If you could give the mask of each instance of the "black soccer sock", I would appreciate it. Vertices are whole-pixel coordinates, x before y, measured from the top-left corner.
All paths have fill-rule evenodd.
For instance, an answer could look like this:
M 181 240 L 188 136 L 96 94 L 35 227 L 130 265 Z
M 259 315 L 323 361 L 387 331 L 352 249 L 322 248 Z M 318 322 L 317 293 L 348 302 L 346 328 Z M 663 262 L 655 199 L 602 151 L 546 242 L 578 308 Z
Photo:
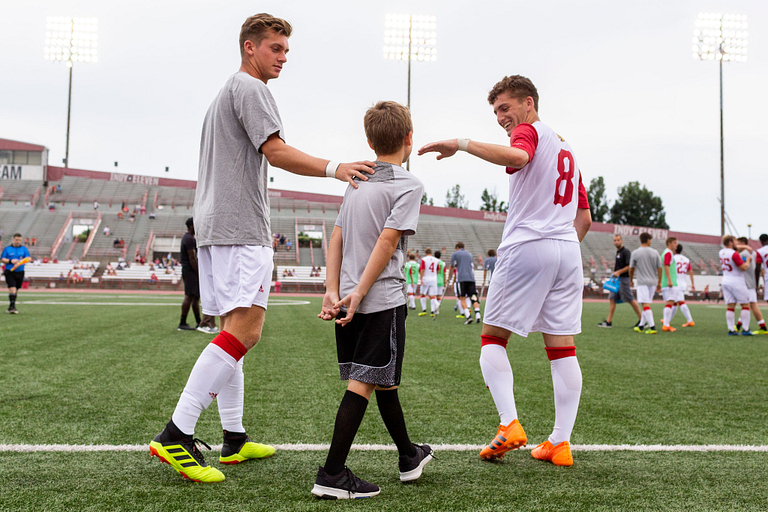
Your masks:
M 193 310 L 196 322 L 199 325 L 201 323 L 201 319 L 199 310 Z
M 169 440 L 175 440 L 173 441 L 184 439 L 190 439 L 194 436 L 187 434 L 183 433 L 175 424 L 171 418 L 167 424 L 165 430 L 169 437 Z
M 182 314 L 180 318 L 180 325 L 186 324 L 187 319 L 187 315 Z
M 9 294 L 10 309 L 11 308 L 15 308 L 15 305 L 17 294 Z
M 391 390 L 376 390 L 376 399 L 379 410 L 386 427 L 390 434 L 398 449 L 399 455 L 405 455 L 412 456 L 416 454 L 416 450 L 408 435 L 397 389 Z
M 361 423 L 369 401 L 362 396 L 347 390 L 342 400 L 337 413 L 333 436 L 324 468 L 329 475 L 336 475 L 343 470 L 353 441 Z

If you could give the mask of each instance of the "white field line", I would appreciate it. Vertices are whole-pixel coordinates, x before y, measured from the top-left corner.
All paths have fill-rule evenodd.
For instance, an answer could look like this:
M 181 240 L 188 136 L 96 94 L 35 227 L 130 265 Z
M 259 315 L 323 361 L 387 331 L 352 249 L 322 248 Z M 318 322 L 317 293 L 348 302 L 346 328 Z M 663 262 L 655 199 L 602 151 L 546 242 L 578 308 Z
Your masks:
M 168 306 L 179 307 L 181 302 L 177 300 L 175 303 L 163 302 L 93 302 L 71 301 L 58 301 L 54 300 L 50 301 L 41 300 L 37 301 L 19 301 L 18 304 L 33 305 L 87 305 L 110 306 Z M 277 301 L 275 302 L 268 302 L 268 306 L 288 306 L 305 305 L 310 304 L 310 301 Z
M 768 445 L 633 445 L 624 444 L 620 445 L 572 445 L 572 451 L 604 451 L 608 452 L 617 451 L 656 452 L 768 452 Z M 142 445 L 79 445 L 57 444 L 38 445 L 26 444 L 0 444 L 0 452 L 137 452 L 148 451 L 148 444 Z M 328 451 L 330 444 L 300 444 L 274 444 L 275 449 L 287 451 Z M 478 451 L 486 445 L 464 444 L 435 444 L 431 447 L 436 451 Z M 353 444 L 351 449 L 365 451 L 396 451 L 396 445 L 374 444 Z M 212 449 L 221 450 L 221 445 L 212 445 Z M 531 445 L 523 449 L 532 449 Z

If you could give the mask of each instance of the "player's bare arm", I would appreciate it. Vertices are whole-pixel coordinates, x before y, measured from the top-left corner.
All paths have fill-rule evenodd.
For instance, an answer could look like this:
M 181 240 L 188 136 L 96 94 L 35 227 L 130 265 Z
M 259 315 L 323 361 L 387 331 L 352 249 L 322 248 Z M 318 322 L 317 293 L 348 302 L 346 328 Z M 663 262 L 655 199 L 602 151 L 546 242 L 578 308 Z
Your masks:
M 587 209 L 577 209 L 577 213 L 574 222 L 574 226 L 580 243 L 584 238 L 588 232 L 591 227 L 592 222 L 590 209 L 586 208 Z
M 528 163 L 530 158 L 527 152 L 521 149 L 500 145 L 469 140 L 466 151 L 470 154 L 486 161 L 497 165 L 519 169 L 523 167 Z M 419 149 L 418 155 L 422 155 L 430 152 L 438 152 L 437 160 L 453 156 L 459 149 L 459 139 L 450 139 L 442 141 L 430 143 Z
M 343 258 L 343 247 L 342 230 L 339 226 L 335 226 L 330 239 L 326 264 L 326 292 L 323 299 L 322 309 L 318 317 L 324 320 L 332 320 L 338 315 L 339 309 L 335 307 L 339 300 L 339 295 L 340 271 Z
M 633 267 L 629 267 L 628 273 L 630 281 L 631 282 L 633 282 L 634 276 L 634 269 Z
M 740 265 L 738 265 L 738 268 L 743 271 L 745 271 L 749 268 L 752 258 L 751 256 L 748 256 L 745 262 Z
M 311 156 L 287 144 L 275 132 L 262 145 L 260 149 L 271 165 L 295 174 L 305 176 L 324 177 L 329 161 Z M 362 173 L 374 174 L 373 168 L 376 163 L 369 161 L 356 162 L 339 164 L 335 174 L 336 179 L 347 182 L 355 188 L 359 187 L 352 179 L 356 177 L 366 182 L 368 178 Z
M 364 271 L 355 289 L 348 295 L 335 304 L 336 308 L 340 309 L 342 305 L 347 305 L 347 314 L 344 318 L 336 320 L 336 323 L 343 326 L 349 323 L 352 319 L 356 309 L 394 254 L 403 232 L 399 230 L 385 228 L 380 235 L 374 248 L 369 258 Z
M 662 284 L 662 268 L 658 268 L 658 280 L 656 293 L 661 293 L 662 287 L 661 282 Z
M 668 285 L 666 285 L 670 288 L 674 287 L 673 286 L 670 273 L 670 265 L 664 265 L 664 273 L 666 277 Z

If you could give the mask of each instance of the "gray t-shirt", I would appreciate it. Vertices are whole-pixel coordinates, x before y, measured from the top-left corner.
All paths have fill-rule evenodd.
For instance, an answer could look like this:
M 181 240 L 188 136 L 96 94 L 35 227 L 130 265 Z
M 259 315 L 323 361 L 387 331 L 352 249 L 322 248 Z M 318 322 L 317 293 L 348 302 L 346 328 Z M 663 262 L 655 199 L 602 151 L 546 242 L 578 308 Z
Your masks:
M 635 269 L 634 276 L 637 280 L 637 285 L 650 286 L 655 286 L 659 283 L 658 273 L 658 269 L 662 267 L 660 255 L 656 250 L 650 247 L 642 247 L 641 247 L 632 252 L 629 265 L 630 267 Z
M 753 256 L 750 263 L 749 267 L 744 273 L 744 278 L 747 289 L 755 289 L 756 291 L 757 285 L 755 275 L 755 267 L 756 269 L 755 257 Z M 746 262 L 748 257 L 752 256 L 751 252 L 745 250 L 740 253 L 743 260 Z
M 336 223 L 342 230 L 343 256 L 340 277 L 340 298 L 344 297 L 355 289 L 361 277 L 380 235 L 385 228 L 403 231 L 403 235 L 391 259 L 373 284 L 357 309 L 361 313 L 372 313 L 397 307 L 406 303 L 405 279 L 403 270 L 407 248 L 407 236 L 415 234 L 419 216 L 423 185 L 421 181 L 403 168 L 389 163 L 376 162 L 375 173 L 366 181 L 357 181 L 358 189 L 348 186 Z
M 457 267 L 457 282 L 475 281 L 474 270 L 474 264 L 472 255 L 466 249 L 460 249 L 453 253 L 449 265 Z
M 254 245 L 271 247 L 272 242 L 270 229 L 268 187 L 268 161 L 259 148 L 274 133 L 284 139 L 282 124 L 277 106 L 265 83 L 243 72 L 238 72 L 229 78 L 209 108 L 204 121 L 201 140 L 198 181 L 195 199 L 195 224 L 198 247 L 214 245 Z
M 496 265 L 497 257 L 493 256 L 494 257 L 489 257 L 485 259 L 484 265 L 484 269 L 491 273 L 491 275 L 494 271 Z

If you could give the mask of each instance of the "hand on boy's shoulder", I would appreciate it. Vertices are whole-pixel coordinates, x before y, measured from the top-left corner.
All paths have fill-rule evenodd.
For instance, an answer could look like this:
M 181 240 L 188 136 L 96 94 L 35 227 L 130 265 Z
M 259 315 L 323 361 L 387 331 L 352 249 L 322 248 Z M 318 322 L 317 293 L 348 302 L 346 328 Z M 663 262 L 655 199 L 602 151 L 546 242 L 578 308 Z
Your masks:
M 363 173 L 372 174 L 376 173 L 373 169 L 376 165 L 373 161 L 365 161 L 361 161 L 349 163 L 340 163 L 335 174 L 336 179 L 348 182 L 354 189 L 358 188 L 358 186 L 354 181 L 354 177 L 364 181 L 369 180 Z

